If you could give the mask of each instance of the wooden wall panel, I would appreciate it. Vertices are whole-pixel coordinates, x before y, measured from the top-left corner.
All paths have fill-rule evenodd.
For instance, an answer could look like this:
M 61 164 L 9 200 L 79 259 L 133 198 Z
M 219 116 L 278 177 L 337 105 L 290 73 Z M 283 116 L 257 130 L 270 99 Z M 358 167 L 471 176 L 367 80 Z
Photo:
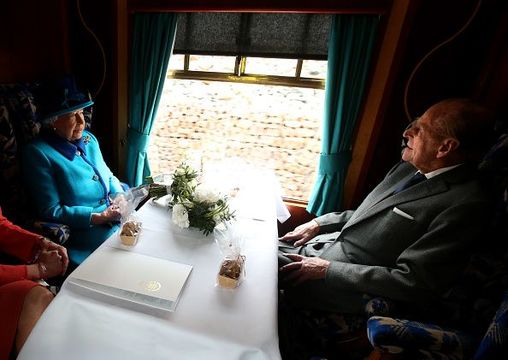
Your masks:
M 128 0 L 131 11 L 142 12 L 184 11 L 192 11 L 249 12 L 300 12 L 311 13 L 315 12 L 352 13 L 372 13 L 376 14 L 385 13 L 390 6 L 392 0 L 337 0 L 333 1 L 323 0 L 316 0 L 312 1 L 304 0 L 281 0 L 277 1 L 269 0 L 246 0 L 242 1 L 220 0 L 211 0 L 207 1 L 193 0 Z
M 47 78 L 64 73 L 69 70 L 68 34 L 67 29 L 66 0 L 48 0 L 44 1 L 34 0 L 8 0 L 0 2 L 0 82 L 4 83 L 24 81 L 30 81 Z
M 115 104 L 117 97 L 117 92 L 115 88 L 115 81 L 117 70 L 115 45 L 117 40 L 115 36 L 117 24 L 114 5 L 115 1 L 93 0 L 85 0 L 77 1 L 69 0 L 69 30 L 71 58 L 71 68 L 81 88 L 89 90 L 95 101 L 92 125 L 92 130 L 99 140 L 104 158 L 114 173 L 119 175 L 117 156 L 115 156 L 117 137 L 116 125 L 118 121 L 115 109 Z
M 482 0 L 479 11 L 473 21 L 455 40 L 444 46 L 427 58 L 415 75 L 408 91 L 408 106 L 412 117 L 419 116 L 433 103 L 448 97 L 471 97 L 484 102 L 506 116 L 508 112 L 508 103 L 506 95 L 508 91 L 508 84 L 506 76 L 508 72 L 508 62 L 502 60 L 507 56 L 508 40 L 506 25 L 508 6 L 507 0 Z M 438 0 L 423 0 L 420 5 L 411 26 L 404 32 L 407 39 L 407 46 L 400 60 L 393 91 L 386 107 L 382 114 L 383 121 L 377 130 L 379 135 L 370 146 L 370 154 L 361 166 L 364 172 L 349 205 L 356 207 L 365 196 L 384 176 L 400 157 L 401 133 L 409 122 L 404 109 L 404 92 L 410 74 L 421 59 L 436 46 L 457 32 L 466 22 L 480 0 L 450 0 L 445 2 Z

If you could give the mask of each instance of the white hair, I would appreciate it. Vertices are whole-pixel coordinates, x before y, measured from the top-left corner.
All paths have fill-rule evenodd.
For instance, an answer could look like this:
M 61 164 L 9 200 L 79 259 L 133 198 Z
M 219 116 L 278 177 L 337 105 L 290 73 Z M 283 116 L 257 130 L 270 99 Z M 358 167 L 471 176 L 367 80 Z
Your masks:
M 42 120 L 42 126 L 46 128 L 50 128 L 53 127 L 54 122 L 58 119 L 58 116 L 51 116 Z

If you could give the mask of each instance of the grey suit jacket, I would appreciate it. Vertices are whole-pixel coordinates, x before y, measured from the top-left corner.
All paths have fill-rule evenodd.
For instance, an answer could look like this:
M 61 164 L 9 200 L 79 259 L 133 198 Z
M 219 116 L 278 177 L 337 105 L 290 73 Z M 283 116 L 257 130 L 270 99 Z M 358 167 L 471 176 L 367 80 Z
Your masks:
M 393 168 L 379 185 L 369 194 L 356 211 L 327 214 L 316 219 L 320 226 L 320 234 L 299 250 L 302 255 L 318 256 L 331 262 L 325 280 L 309 281 L 291 290 L 300 304 L 329 310 L 351 312 L 361 311 L 361 304 L 352 304 L 361 300 L 361 295 L 366 293 L 406 301 L 424 301 L 435 298 L 448 288 L 464 267 L 474 247 L 474 241 L 482 241 L 481 232 L 489 220 L 491 206 L 488 196 L 476 178 L 475 171 L 463 165 L 418 184 L 395 195 L 391 195 L 398 184 L 414 175 L 416 169 L 408 163 L 400 163 Z

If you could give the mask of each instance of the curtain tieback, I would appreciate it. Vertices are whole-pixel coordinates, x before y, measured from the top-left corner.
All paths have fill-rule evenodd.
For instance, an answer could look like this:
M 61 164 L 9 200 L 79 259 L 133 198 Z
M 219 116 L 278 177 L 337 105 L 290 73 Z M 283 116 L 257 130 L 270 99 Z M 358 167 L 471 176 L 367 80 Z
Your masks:
M 147 134 L 142 133 L 134 129 L 130 128 L 129 127 L 127 134 L 127 138 L 129 145 L 139 150 L 140 151 L 146 151 L 148 144 L 149 139 L 149 135 Z
M 320 154 L 319 165 L 319 174 L 332 174 L 338 172 L 338 170 L 347 168 L 352 158 L 352 154 L 350 150 L 344 150 L 337 153 L 325 154 Z

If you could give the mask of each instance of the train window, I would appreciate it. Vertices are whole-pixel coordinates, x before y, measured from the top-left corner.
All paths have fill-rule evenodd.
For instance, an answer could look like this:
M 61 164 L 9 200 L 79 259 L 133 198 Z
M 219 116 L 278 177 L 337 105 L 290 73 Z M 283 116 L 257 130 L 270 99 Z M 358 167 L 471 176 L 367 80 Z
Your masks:
M 324 106 L 324 91 L 327 66 L 328 39 L 332 21 L 332 14 L 211 12 L 179 13 L 177 31 L 162 98 L 151 135 L 148 152 L 152 173 L 169 173 L 183 160 L 199 161 L 204 164 L 230 158 L 239 158 L 251 165 L 272 168 L 281 183 L 285 197 L 307 202 L 314 183 L 320 150 L 321 123 Z
M 324 105 L 324 85 L 327 61 L 251 57 L 174 54 L 170 60 L 167 77 L 156 120 L 152 130 L 148 153 L 152 173 L 170 173 L 180 162 L 199 159 L 202 163 L 213 162 L 229 158 L 239 158 L 249 164 L 273 169 L 281 184 L 285 197 L 296 200 L 307 201 L 313 186 L 320 150 L 321 122 Z

